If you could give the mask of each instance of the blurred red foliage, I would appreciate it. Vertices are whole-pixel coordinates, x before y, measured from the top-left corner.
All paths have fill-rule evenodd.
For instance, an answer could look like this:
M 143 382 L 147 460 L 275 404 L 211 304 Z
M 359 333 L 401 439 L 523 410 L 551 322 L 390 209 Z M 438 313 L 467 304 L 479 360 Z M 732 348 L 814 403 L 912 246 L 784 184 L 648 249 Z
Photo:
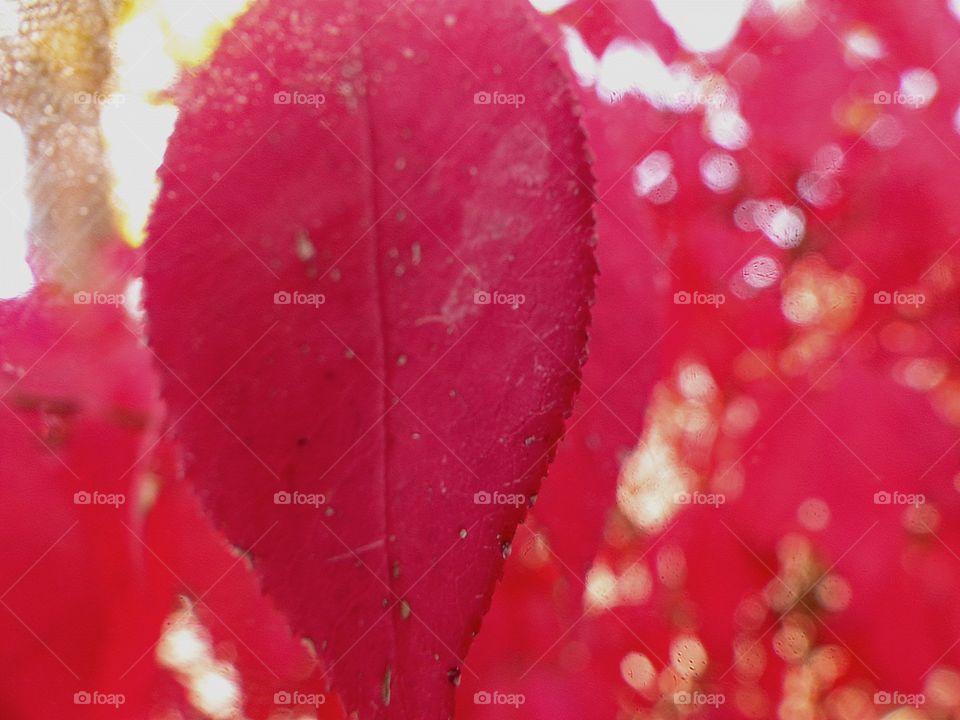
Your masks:
M 953 183 L 960 170 L 957 112 L 960 24 L 946 2 L 754 2 L 730 44 L 706 56 L 684 47 L 647 0 L 578 0 L 539 21 L 547 41 L 567 48 L 594 163 L 599 276 L 582 388 L 533 513 L 517 531 L 501 584 L 459 674 L 456 715 L 461 718 L 878 718 L 906 706 L 910 717 L 949 718 L 960 715 L 960 494 L 960 318 L 957 297 L 960 208 Z M 166 433 L 152 357 L 136 321 L 116 308 L 68 303 L 42 285 L 26 298 L 0 303 L 0 451 L 6 470 L 0 505 L 0 630 L 0 712 L 6 717 L 232 717 L 269 718 L 289 697 L 324 718 L 346 717 L 328 672 L 326 648 L 304 645 L 261 591 L 247 559 L 258 548 L 233 549 L 215 531 L 191 494 L 180 447 Z M 100 693 L 100 703 L 123 695 L 121 707 L 76 703 L 75 693 Z M 440 707 L 425 690 L 423 715 Z M 560 167 L 551 179 L 584 180 Z

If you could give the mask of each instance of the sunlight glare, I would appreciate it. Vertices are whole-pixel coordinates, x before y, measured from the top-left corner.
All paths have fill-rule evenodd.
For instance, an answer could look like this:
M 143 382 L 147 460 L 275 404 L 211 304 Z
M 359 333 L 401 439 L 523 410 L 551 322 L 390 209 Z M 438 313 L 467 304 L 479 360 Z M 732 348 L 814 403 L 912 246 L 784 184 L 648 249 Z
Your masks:
M 690 51 L 708 53 L 723 49 L 735 36 L 750 5 L 750 0 L 652 0 L 660 17 L 674 29 L 681 44 Z
M 0 299 L 7 299 L 26 293 L 34 284 L 34 278 L 26 260 L 27 255 L 30 208 L 26 192 L 27 153 L 25 137 L 19 125 L 7 115 L 0 114 L 0 154 L 5 160 L 3 182 L 0 186 L 0 214 L 6 227 L 4 240 L 0 244 Z

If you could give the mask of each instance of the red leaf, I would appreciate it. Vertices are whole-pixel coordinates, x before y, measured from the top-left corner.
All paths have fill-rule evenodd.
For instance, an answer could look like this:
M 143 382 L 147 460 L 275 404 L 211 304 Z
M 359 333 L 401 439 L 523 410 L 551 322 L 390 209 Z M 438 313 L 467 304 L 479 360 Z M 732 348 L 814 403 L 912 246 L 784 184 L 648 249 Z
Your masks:
M 4 640 L 0 655 L 0 706 L 9 717 L 85 717 L 93 708 L 74 705 L 74 693 L 99 691 L 108 694 L 123 692 L 139 678 L 104 677 L 103 670 L 110 663 L 130 663 L 152 643 L 163 611 L 146 596 L 133 614 L 141 622 L 133 623 L 119 645 L 113 645 L 119 600 L 142 590 L 142 575 L 132 570 L 137 544 L 127 527 L 135 526 L 134 510 L 141 451 L 155 408 L 150 360 L 138 351 L 135 336 L 122 327 L 117 308 L 93 305 L 74 305 L 48 297 L 42 288 L 27 297 L 0 303 L 0 454 L 4 459 L 3 483 L 0 487 L 0 585 L 3 589 L 0 628 Z
M 260 595 L 255 576 L 212 528 L 183 484 L 160 482 L 171 475 L 167 451 L 155 452 L 159 408 L 150 355 L 139 342 L 130 318 L 115 307 L 66 303 L 41 288 L 22 299 L 0 303 L 0 448 L 6 461 L 0 495 L 0 631 L 5 639 L 0 654 L 0 704 L 6 717 L 141 718 L 165 716 L 176 709 L 186 718 L 200 718 L 195 702 L 184 689 L 232 675 L 238 694 L 220 701 L 243 706 L 244 717 L 265 720 L 287 706 L 277 705 L 275 693 L 286 692 L 294 699 L 323 697 L 320 718 L 343 720 L 339 699 L 328 691 L 325 672 L 291 634 L 281 615 Z M 210 640 L 206 654 L 172 653 L 175 631 Z M 77 704 L 75 694 L 86 693 L 91 702 Z M 163 623 L 176 614 L 178 623 Z
M 676 714 L 676 689 L 725 694 L 726 706 L 698 710 L 706 717 L 765 717 L 792 712 L 811 667 L 822 679 L 808 706 L 829 714 L 854 698 L 869 715 L 874 691 L 926 692 L 931 716 L 955 702 L 939 693 L 955 683 L 957 611 L 950 603 L 957 584 L 955 513 L 957 390 L 956 233 L 956 80 L 948 69 L 960 47 L 947 4 L 807 2 L 774 10 L 759 2 L 730 48 L 709 58 L 735 94 L 676 115 L 653 150 L 670 153 L 653 176 L 658 182 L 624 218 L 634 227 L 646 225 L 650 210 L 670 247 L 675 291 L 724 292 L 720 307 L 668 303 L 662 374 L 645 436 L 655 451 L 624 463 L 621 487 L 647 485 L 636 499 L 667 510 L 672 522 L 625 531 L 627 517 L 613 511 L 595 567 L 623 578 L 632 566 L 652 581 L 635 597 L 619 600 L 602 613 L 562 621 L 557 629 L 526 621 L 524 633 L 510 630 L 514 617 L 556 616 L 566 583 L 531 582 L 499 597 L 469 661 L 481 677 L 471 688 L 526 693 L 528 716 L 632 715 L 654 705 L 653 714 Z M 741 202 L 770 200 L 802 212 L 807 224 L 796 245 L 760 226 L 762 206 L 733 224 Z M 563 11 L 598 53 L 617 35 L 624 44 L 656 35 L 646 24 L 621 31 L 622 13 L 600 25 L 576 20 L 578 3 Z M 614 97 L 609 115 L 627 113 L 637 136 L 657 126 L 631 86 L 625 98 Z M 695 635 L 709 661 L 702 674 L 685 671 L 672 644 L 687 633 Z M 617 142 L 598 144 L 598 173 L 635 149 L 610 120 L 600 127 Z M 910 86 L 928 93 L 921 103 L 874 103 L 874 93 L 896 91 L 903 72 L 913 72 Z M 727 504 L 671 506 L 676 479 L 702 500 L 720 492 Z M 875 491 L 925 496 L 925 504 L 874 506 Z M 751 131 L 745 146 L 729 136 L 737 117 L 710 117 L 724 106 L 744 119 Z M 738 171 L 718 184 L 707 161 L 722 150 Z M 613 706 L 580 710 L 583 687 L 602 688 Z M 875 39 L 885 51 L 884 58 L 860 64 L 848 44 L 869 50 Z M 708 59 L 679 56 L 674 67 L 706 76 Z M 467 693 L 461 700 L 469 717 L 495 716 Z M 599 338 L 607 273 L 603 273 L 593 316 Z M 934 98 L 915 74 L 931 67 L 940 87 Z M 608 356 L 593 345 L 583 384 Z M 922 294 L 917 305 L 888 300 L 896 292 Z M 605 488 L 603 467 L 580 482 Z M 644 502 L 624 503 L 622 510 L 643 519 Z M 646 87 L 640 71 L 620 81 Z M 557 699 L 547 684 L 563 695 L 563 709 L 546 707 Z M 621 464 L 612 447 L 605 447 L 606 463 Z M 553 496 L 555 506 L 573 507 L 575 500 Z M 610 242 L 601 218 L 601 255 Z M 660 568 L 667 550 L 675 571 Z M 651 661 L 651 677 L 635 671 Z M 635 321 L 621 312 L 620 328 Z
M 630 98 L 616 105 L 600 101 L 592 87 L 580 89 L 584 125 L 595 160 L 598 234 L 602 239 L 597 248 L 599 276 L 595 303 L 591 309 L 590 360 L 584 367 L 583 386 L 548 478 L 546 489 L 533 511 L 550 550 L 564 566 L 582 580 L 597 551 L 606 517 L 614 501 L 620 458 L 636 444 L 643 427 L 650 390 L 659 376 L 661 343 L 669 334 L 667 298 L 671 282 L 670 237 L 657 226 L 656 217 L 634 191 L 633 168 L 652 150 L 670 125 L 655 111 Z M 560 30 L 550 22 L 571 20 L 593 40 L 621 31 L 623 18 L 645 23 L 657 40 L 674 44 L 672 31 L 657 20 L 649 3 L 630 3 L 618 20 L 604 4 L 574 3 L 542 22 L 547 32 L 560 40 Z
M 285 710 L 301 709 L 320 720 L 342 720 L 346 717 L 338 696 L 329 691 L 329 676 L 311 655 L 312 651 L 291 634 L 285 619 L 260 592 L 255 575 L 243 557 L 231 552 L 224 539 L 212 530 L 198 503 L 184 483 L 165 482 L 144 529 L 143 547 L 151 593 L 169 599 L 170 612 L 157 648 L 161 671 L 172 673 L 184 689 L 183 708 L 204 707 L 226 713 L 227 708 L 242 709 L 244 717 L 266 720 Z M 215 680 L 235 686 L 234 694 L 221 695 L 217 705 L 197 691 Z
M 578 384 L 592 282 L 590 177 L 572 104 L 563 80 L 521 2 L 420 4 L 312 2 L 259 3 L 225 39 L 210 67 L 184 91 L 184 111 L 168 151 L 147 254 L 147 302 L 153 344 L 165 367 L 165 395 L 185 448 L 185 463 L 206 505 L 236 544 L 250 551 L 269 591 L 299 630 L 329 656 L 338 690 L 365 717 L 448 717 L 463 655 L 480 621 L 514 531 L 545 470 Z M 477 492 L 521 495 L 517 504 L 476 504 Z

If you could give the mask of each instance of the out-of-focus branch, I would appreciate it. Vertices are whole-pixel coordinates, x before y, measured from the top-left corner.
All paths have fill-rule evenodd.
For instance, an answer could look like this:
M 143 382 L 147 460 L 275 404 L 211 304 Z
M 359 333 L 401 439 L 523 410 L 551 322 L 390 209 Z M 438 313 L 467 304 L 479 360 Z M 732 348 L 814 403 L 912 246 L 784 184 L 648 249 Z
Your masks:
M 0 109 L 19 121 L 28 140 L 28 188 L 32 204 L 31 231 L 31 264 L 41 280 L 58 284 L 68 291 L 102 288 L 106 281 L 102 276 L 99 259 L 107 244 L 119 242 L 111 199 L 111 182 L 100 125 L 100 108 L 111 74 L 110 29 L 119 8 L 120 0 L 2 0 L 8 12 L 17 13 L 18 30 L 0 39 Z

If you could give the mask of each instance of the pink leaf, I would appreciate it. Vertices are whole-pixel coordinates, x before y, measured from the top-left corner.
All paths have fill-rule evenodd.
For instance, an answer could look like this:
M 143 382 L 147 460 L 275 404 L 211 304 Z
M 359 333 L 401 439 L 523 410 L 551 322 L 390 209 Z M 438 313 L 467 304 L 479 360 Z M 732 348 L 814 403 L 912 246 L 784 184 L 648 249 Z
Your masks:
M 654 131 L 637 121 L 637 103 L 630 98 L 625 105 L 607 106 L 584 92 L 584 122 L 596 156 L 598 232 L 603 239 L 596 250 L 600 273 L 596 302 L 591 311 L 590 361 L 584 368 L 583 385 L 556 460 L 551 468 L 547 487 L 555 490 L 544 494 L 534 513 L 542 524 L 551 548 L 566 566 L 582 579 L 596 552 L 608 512 L 614 501 L 620 458 L 636 444 L 642 431 L 650 390 L 659 376 L 661 348 L 673 329 L 667 321 L 667 299 L 673 273 L 668 264 L 670 249 L 648 208 L 641 205 L 633 189 L 633 167 L 649 152 L 663 131 Z
M 184 443 L 185 464 L 206 505 L 236 544 L 249 550 L 269 592 L 329 661 L 337 688 L 362 717 L 448 717 L 466 648 L 477 630 L 517 524 L 545 471 L 579 383 L 593 273 L 590 174 L 569 92 L 523 2 L 503 1 L 481 5 L 461 1 L 444 3 L 261 2 L 226 37 L 209 69 L 181 90 L 183 113 L 168 152 L 148 245 L 146 279 L 152 342 L 164 367 L 170 421 Z
M 210 684 L 209 677 L 231 677 L 237 692 L 221 699 L 255 720 L 276 716 L 278 691 L 295 700 L 320 699 L 320 719 L 343 720 L 339 699 L 328 690 L 326 672 L 291 633 L 280 613 L 260 594 L 254 574 L 211 527 L 183 483 L 164 481 L 172 475 L 168 449 L 158 441 L 156 432 L 161 409 L 150 354 L 137 339 L 137 328 L 122 309 L 96 304 L 72 304 L 42 286 L 26 297 L 0 303 L 0 448 L 6 461 L 0 495 L 0 631 L 5 639 L 0 654 L 0 704 L 6 717 L 132 718 L 163 717 L 178 709 L 184 718 L 198 717 L 196 688 Z M 209 638 L 209 649 L 202 653 L 171 652 L 176 632 Z
M 222 714 L 232 706 L 235 711 L 242 709 L 244 717 L 260 720 L 275 717 L 279 711 L 299 709 L 319 720 L 344 720 L 345 715 L 338 697 L 329 691 L 329 676 L 311 655 L 313 650 L 292 637 L 286 621 L 259 589 L 256 578 L 243 557 L 231 552 L 224 539 L 212 530 L 197 501 L 183 482 L 164 482 L 146 523 L 142 547 L 151 595 L 167 598 L 170 612 L 156 647 L 160 673 L 155 673 L 155 684 L 168 672 L 182 687 L 180 703 L 189 716 L 191 704 L 211 709 L 210 700 L 196 690 L 215 678 L 236 688 L 212 708 Z M 176 694 L 168 692 L 164 702 L 173 706 Z M 183 646 L 194 650 L 184 653 Z
M 867 709 L 877 691 L 926 692 L 929 716 L 948 711 L 938 690 L 954 682 L 957 661 L 956 562 L 957 381 L 956 246 L 956 79 L 947 69 L 960 47 L 947 4 L 931 1 L 900 8 L 894 3 L 807 2 L 776 10 L 757 2 L 732 45 L 707 59 L 678 55 L 657 44 L 662 61 L 703 76 L 718 71 L 735 94 L 725 99 L 707 94 L 689 112 L 661 113 L 662 138 L 643 153 L 660 153 L 648 192 L 638 186 L 635 211 L 622 215 L 635 228 L 653 218 L 669 244 L 672 284 L 666 303 L 667 336 L 659 349 L 663 365 L 644 439 L 623 465 L 619 487 L 629 489 L 609 516 L 588 585 L 604 602 L 551 628 L 527 619 L 557 616 L 569 584 L 515 556 L 470 661 L 480 678 L 465 684 L 461 707 L 464 717 L 496 717 L 496 709 L 472 703 L 472 692 L 498 689 L 527 695 L 517 717 L 570 717 L 686 713 L 674 692 L 691 684 L 707 698 L 720 691 L 727 705 L 699 710 L 703 717 L 764 717 L 790 713 L 809 667 L 818 666 L 818 688 L 808 706 L 830 715 L 840 698 L 860 697 Z M 633 134 L 618 138 L 612 120 L 601 126 L 612 147 L 596 142 L 598 183 L 604 195 L 605 170 L 654 124 L 648 102 L 632 87 L 622 98 L 613 93 L 609 115 L 627 113 Z M 568 20 L 599 55 L 612 42 L 650 41 L 657 32 L 643 24 L 621 31 L 622 12 L 599 23 L 577 20 L 590 3 L 566 7 Z M 599 210 L 601 276 L 582 402 L 610 351 L 600 352 L 610 235 Z M 782 207 L 802 214 L 800 233 L 785 233 L 792 222 L 769 223 L 769 209 Z M 690 290 L 725 295 L 716 305 L 669 301 Z M 651 524 L 634 498 L 667 508 L 666 518 Z M 584 687 L 610 702 L 581 707 Z M 679 661 L 698 655 L 700 643 L 708 661 L 702 669 Z M 636 320 L 625 311 L 610 326 L 630 327 Z M 581 481 L 602 489 L 602 470 Z M 624 458 L 595 442 L 610 464 Z M 546 568 L 573 574 L 552 555 Z M 676 495 L 672 475 L 691 492 Z M 550 474 L 566 469 L 562 452 Z
M 50 296 L 44 287 L 25 297 L 0 303 L 0 451 L 4 459 L 3 485 L 0 489 L 0 584 L 3 588 L 0 627 L 4 642 L 0 654 L 0 706 L 8 717 L 86 717 L 87 708 L 74 705 L 75 692 L 124 693 L 135 677 L 102 676 L 102 668 L 109 662 L 130 664 L 155 639 L 149 635 L 163 615 L 150 600 L 137 606 L 138 623 L 129 628 L 122 645 L 113 645 L 115 599 L 137 592 L 141 579 L 130 567 L 136 544 L 130 532 L 142 444 L 151 424 L 155 397 L 149 358 L 139 354 L 134 334 L 123 327 L 117 307 L 77 305 Z

